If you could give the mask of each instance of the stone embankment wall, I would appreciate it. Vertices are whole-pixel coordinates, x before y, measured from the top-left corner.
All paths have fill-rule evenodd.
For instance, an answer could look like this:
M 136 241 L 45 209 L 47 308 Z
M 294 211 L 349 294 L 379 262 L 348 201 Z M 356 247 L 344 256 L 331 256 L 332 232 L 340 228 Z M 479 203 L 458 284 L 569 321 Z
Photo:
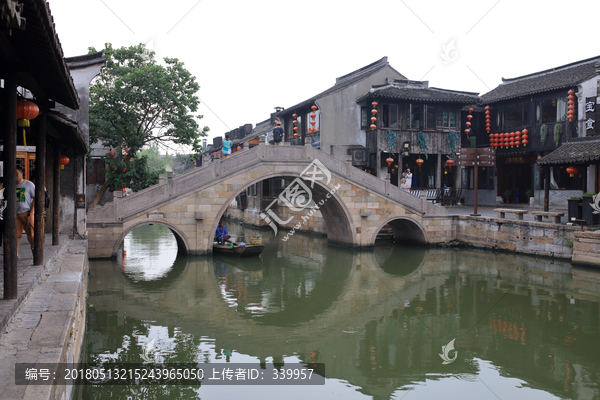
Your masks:
M 478 247 L 507 250 L 527 254 L 548 256 L 560 258 L 571 258 L 572 250 L 569 244 L 574 238 L 577 227 L 540 222 L 532 222 L 516 220 L 465 216 L 457 217 L 456 240 Z
M 594 232 L 575 232 L 573 246 L 573 263 L 576 264 L 596 267 L 600 267 L 600 231 Z

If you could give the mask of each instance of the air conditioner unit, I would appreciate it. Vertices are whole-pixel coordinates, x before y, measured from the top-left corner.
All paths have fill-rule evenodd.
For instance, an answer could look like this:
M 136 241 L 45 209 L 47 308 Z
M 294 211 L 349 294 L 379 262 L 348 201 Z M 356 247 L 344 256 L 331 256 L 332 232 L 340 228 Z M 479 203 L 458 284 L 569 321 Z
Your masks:
M 352 165 L 358 167 L 369 166 L 370 162 L 368 149 L 360 148 L 352 148 L 354 149 L 350 149 L 352 157 Z

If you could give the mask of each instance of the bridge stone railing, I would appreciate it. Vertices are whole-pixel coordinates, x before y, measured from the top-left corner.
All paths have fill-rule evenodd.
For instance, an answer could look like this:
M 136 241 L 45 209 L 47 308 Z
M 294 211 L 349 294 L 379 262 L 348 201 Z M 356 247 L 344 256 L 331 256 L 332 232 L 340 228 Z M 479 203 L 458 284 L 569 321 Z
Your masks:
M 386 181 L 380 179 L 352 166 L 350 162 L 344 162 L 309 145 L 303 146 L 267 146 L 262 144 L 251 149 L 245 149 L 224 160 L 216 159 L 207 165 L 176 177 L 170 177 L 165 181 L 126 197 L 115 197 L 114 201 L 87 211 L 88 223 L 114 223 L 147 212 L 175 199 L 246 170 L 258 164 L 273 165 L 273 172 L 286 172 L 286 165 L 295 166 L 303 162 L 308 166 L 312 160 L 317 159 L 334 174 L 345 180 L 399 204 L 412 212 L 423 215 L 439 216 L 448 215 L 447 211 L 442 206 L 430 203 L 399 188 Z

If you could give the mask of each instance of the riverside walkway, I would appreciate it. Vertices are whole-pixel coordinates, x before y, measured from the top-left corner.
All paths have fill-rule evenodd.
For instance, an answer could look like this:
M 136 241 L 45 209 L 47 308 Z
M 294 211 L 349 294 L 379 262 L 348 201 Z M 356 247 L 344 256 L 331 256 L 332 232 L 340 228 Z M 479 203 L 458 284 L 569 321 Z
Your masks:
M 33 399 L 70 398 L 70 392 L 75 386 L 31 385 L 15 385 L 15 364 L 20 363 L 67 363 L 78 362 L 85 328 L 85 297 L 88 279 L 87 240 L 69 240 L 67 235 L 60 235 L 60 245 L 54 246 L 46 245 L 44 249 L 44 265 L 32 266 L 33 258 L 26 242 L 21 247 L 21 257 L 18 263 L 18 300 L 0 300 L 0 397 L 4 399 Z M 46 243 L 51 243 L 51 235 L 46 235 Z

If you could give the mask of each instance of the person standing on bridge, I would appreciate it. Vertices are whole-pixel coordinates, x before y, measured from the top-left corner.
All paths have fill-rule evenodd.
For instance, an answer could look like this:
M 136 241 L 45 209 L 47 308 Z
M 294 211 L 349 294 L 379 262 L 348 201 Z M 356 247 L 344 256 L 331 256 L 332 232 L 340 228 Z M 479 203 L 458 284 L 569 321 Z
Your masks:
M 224 159 L 228 158 L 231 153 L 232 146 L 232 142 L 229 135 L 226 135 L 225 139 L 223 142 L 222 154 Z
M 220 221 L 216 230 L 217 242 L 221 243 L 221 245 L 225 245 L 225 242 L 229 240 L 231 236 L 228 233 L 228 229 L 224 226 L 223 221 Z
M 276 126 L 272 133 L 273 137 L 273 141 L 274 145 L 283 145 L 283 141 L 284 131 L 279 120 L 275 122 Z

